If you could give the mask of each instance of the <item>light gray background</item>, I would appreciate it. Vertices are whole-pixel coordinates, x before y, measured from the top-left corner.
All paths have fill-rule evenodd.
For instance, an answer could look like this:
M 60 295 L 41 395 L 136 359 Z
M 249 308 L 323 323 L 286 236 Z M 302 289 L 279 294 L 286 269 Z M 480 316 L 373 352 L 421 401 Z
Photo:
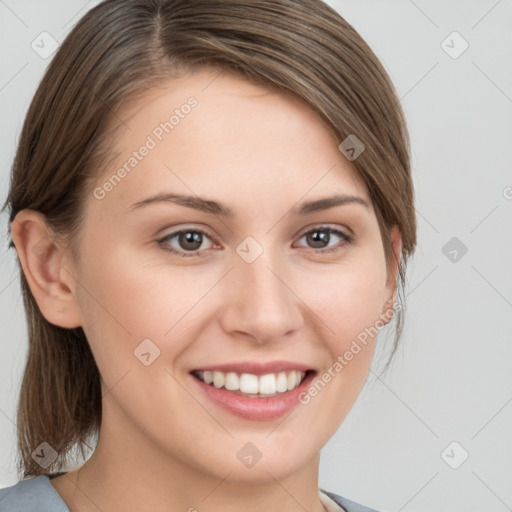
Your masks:
M 409 121 L 417 201 L 419 247 L 409 272 L 407 320 L 401 347 L 391 371 L 379 379 L 377 363 L 365 389 L 340 429 L 322 452 L 320 486 L 382 511 L 427 512 L 512 511 L 512 235 L 512 0 L 436 0 L 330 0 L 331 4 L 360 32 L 384 64 L 396 86 Z M 44 30 L 61 42 L 77 19 L 96 3 L 75 0 L 29 1 L 0 0 L 0 99 L 2 118 L 0 137 L 0 199 L 6 198 L 10 167 L 25 113 L 48 61 L 32 51 L 31 42 Z M 2 328 L 0 370 L 0 487 L 15 483 L 15 407 L 27 346 L 25 321 L 13 250 L 7 250 L 7 214 L 0 217 L 3 244 L 0 250 L 0 312 Z M 440 44 L 455 30 L 469 43 L 469 48 L 456 59 L 448 55 Z M 469 250 L 454 263 L 441 250 L 452 237 L 457 237 Z M 457 470 L 450 467 L 459 461 L 464 449 L 470 456 Z M 461 48 L 459 39 L 447 39 L 452 53 Z M 459 444 L 453 449 L 444 449 L 455 440 Z

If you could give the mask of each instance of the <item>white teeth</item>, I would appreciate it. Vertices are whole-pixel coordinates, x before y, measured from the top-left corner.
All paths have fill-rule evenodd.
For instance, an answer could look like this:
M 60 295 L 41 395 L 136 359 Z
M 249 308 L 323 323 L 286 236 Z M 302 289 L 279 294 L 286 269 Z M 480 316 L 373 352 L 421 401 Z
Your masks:
M 224 387 L 228 390 L 236 390 L 240 389 L 240 382 L 239 378 L 237 374 L 233 372 L 230 372 L 226 374 Z
M 290 372 L 287 377 L 287 390 L 292 390 L 295 386 L 295 372 Z
M 224 374 L 222 372 L 214 371 L 213 374 L 213 383 L 216 388 L 220 388 L 224 386 L 225 380 Z
M 258 390 L 260 394 L 272 394 L 276 393 L 276 379 L 274 374 L 268 374 L 260 377 L 259 380 L 259 390 Z
M 257 394 L 259 387 L 258 376 L 251 374 L 244 373 L 240 377 L 240 390 L 242 393 Z
M 280 372 L 277 377 L 276 382 L 276 391 L 279 392 L 284 392 L 288 390 L 287 385 L 287 377 L 285 372 Z
M 212 384 L 217 388 L 224 388 L 230 391 L 239 391 L 245 394 L 264 396 L 268 396 L 289 391 L 297 387 L 305 376 L 305 372 L 293 370 L 288 372 L 280 372 L 277 374 L 267 374 L 259 376 L 252 374 L 244 373 L 239 376 L 236 372 L 204 371 L 199 371 L 195 374 L 207 384 Z

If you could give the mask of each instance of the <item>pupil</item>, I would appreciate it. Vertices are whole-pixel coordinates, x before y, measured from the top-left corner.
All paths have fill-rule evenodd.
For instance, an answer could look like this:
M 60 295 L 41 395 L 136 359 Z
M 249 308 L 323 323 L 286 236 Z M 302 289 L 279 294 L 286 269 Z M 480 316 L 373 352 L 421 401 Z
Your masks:
M 323 231 L 315 231 L 309 235 L 310 239 L 312 242 L 314 247 L 317 248 L 323 248 L 328 243 L 329 239 L 329 235 L 327 232 Z M 316 244 L 320 243 L 320 245 Z
M 187 232 L 180 234 L 179 239 L 180 244 L 183 248 L 188 249 L 193 251 L 198 249 L 201 245 L 202 241 L 202 234 L 197 232 Z M 186 244 L 193 244 L 191 246 Z

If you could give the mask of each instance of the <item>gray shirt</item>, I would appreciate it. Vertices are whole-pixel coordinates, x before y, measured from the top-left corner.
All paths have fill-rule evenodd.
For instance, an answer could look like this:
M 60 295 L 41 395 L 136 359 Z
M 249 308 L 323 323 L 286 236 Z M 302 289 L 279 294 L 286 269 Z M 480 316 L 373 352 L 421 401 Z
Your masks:
M 64 501 L 50 482 L 50 477 L 47 475 L 39 475 L 39 476 L 19 481 L 17 484 L 0 490 L 0 512 L 70 512 Z M 320 496 L 323 503 L 328 507 L 329 512 L 338 510 L 342 512 L 378 512 L 373 509 L 368 508 L 330 492 L 320 489 Z

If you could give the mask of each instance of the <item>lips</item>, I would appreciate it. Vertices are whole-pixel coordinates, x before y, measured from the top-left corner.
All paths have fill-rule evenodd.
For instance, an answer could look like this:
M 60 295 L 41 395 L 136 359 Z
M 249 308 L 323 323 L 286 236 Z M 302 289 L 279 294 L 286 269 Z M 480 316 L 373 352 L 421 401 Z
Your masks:
M 299 404 L 298 396 L 308 387 L 316 372 L 303 364 L 288 362 L 278 361 L 264 364 L 253 362 L 203 367 L 193 370 L 190 374 L 196 386 L 217 406 L 230 413 L 248 420 L 272 420 L 290 412 L 293 408 Z
M 227 363 L 218 365 L 202 366 L 195 369 L 195 370 L 206 371 L 235 372 L 240 374 L 243 373 L 249 373 L 259 375 L 295 370 L 305 372 L 312 369 L 310 366 L 298 363 L 287 361 L 277 361 L 262 363 L 254 361 L 247 361 L 249 362 L 233 363 Z

